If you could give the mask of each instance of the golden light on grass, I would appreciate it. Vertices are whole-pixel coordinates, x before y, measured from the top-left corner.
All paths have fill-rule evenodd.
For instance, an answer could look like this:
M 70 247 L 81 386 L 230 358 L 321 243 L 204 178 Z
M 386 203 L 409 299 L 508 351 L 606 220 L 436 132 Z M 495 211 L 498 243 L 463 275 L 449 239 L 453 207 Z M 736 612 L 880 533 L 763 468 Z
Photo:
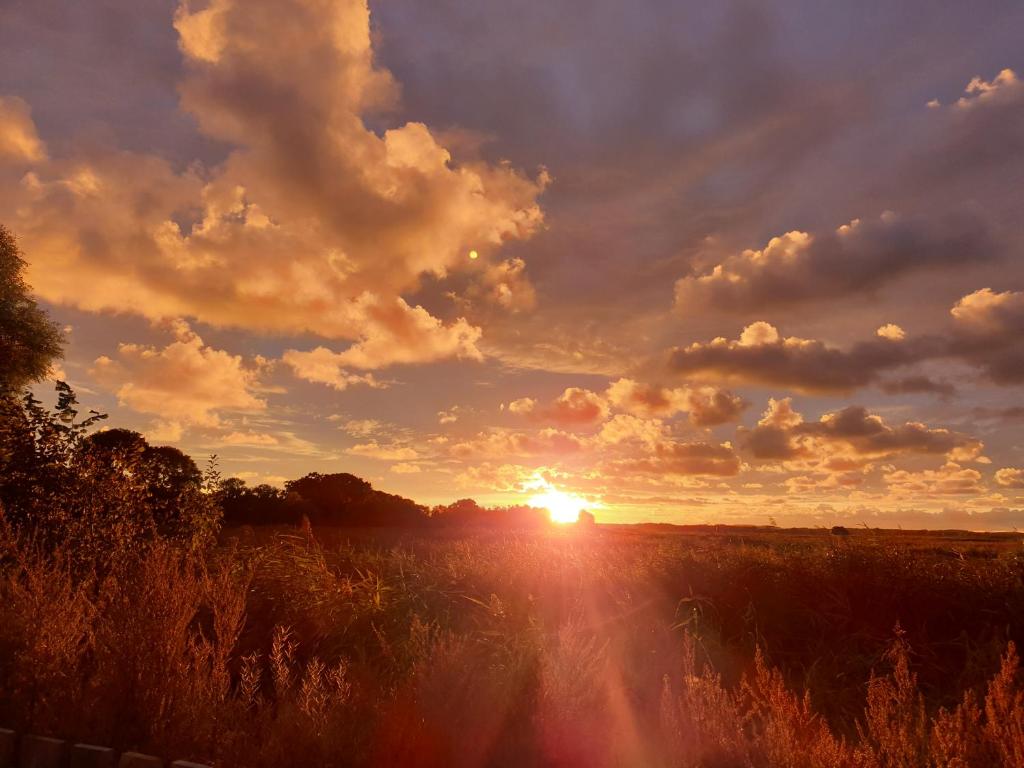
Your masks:
M 552 522 L 562 524 L 568 524 L 577 522 L 579 515 L 588 505 L 587 501 L 581 497 L 551 488 L 542 493 L 532 496 L 528 502 L 531 506 L 548 510 Z

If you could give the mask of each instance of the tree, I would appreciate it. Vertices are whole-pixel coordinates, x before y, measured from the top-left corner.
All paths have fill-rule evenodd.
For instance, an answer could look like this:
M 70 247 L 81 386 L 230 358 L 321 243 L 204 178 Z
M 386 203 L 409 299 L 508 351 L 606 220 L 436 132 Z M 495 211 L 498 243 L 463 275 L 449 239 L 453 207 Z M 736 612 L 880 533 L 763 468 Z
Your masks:
M 58 401 L 54 410 L 48 409 L 28 391 L 20 400 L 12 396 L 0 399 L 0 510 L 8 523 L 43 544 L 58 547 L 73 544 L 68 550 L 76 562 L 87 568 L 133 552 L 155 537 L 173 539 L 196 549 L 213 542 L 221 516 L 212 494 L 205 492 L 202 475 L 189 457 L 172 447 L 150 447 L 141 434 L 120 428 L 90 435 L 91 428 L 106 416 L 93 412 L 81 420 L 75 395 L 67 383 L 57 382 Z
M 426 509 L 407 498 L 375 490 L 368 482 L 348 473 L 323 474 L 312 473 L 302 478 L 287 482 L 285 488 L 300 514 L 306 514 L 313 523 L 337 525 L 370 526 L 398 526 L 422 524 L 426 519 Z
M 63 337 L 58 327 L 37 304 L 31 296 L 23 275 L 26 263 L 11 232 L 0 224 L 0 396 L 9 396 L 31 383 L 45 378 L 53 362 L 62 355 Z
M 268 524 L 298 524 L 301 514 L 294 506 L 287 501 L 287 495 L 284 491 L 267 484 L 261 484 L 254 487 L 248 487 L 243 479 L 237 478 L 227 478 L 220 483 L 215 495 L 218 503 L 223 512 L 225 524 L 251 525 Z

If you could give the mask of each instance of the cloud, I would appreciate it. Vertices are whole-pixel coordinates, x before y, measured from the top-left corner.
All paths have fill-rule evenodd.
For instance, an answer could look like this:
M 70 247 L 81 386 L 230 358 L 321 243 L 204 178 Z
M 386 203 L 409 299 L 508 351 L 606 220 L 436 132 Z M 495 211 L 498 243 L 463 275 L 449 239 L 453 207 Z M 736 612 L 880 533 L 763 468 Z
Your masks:
M 170 326 L 175 338 L 164 348 L 134 344 L 120 344 L 116 358 L 101 356 L 94 361 L 91 374 L 98 383 L 116 394 L 119 404 L 138 412 L 158 416 L 159 434 L 177 440 L 185 427 L 221 427 L 220 413 L 226 411 L 258 412 L 266 409 L 266 402 L 258 396 L 259 365 L 246 364 L 242 357 L 209 347 L 185 322 L 179 321 Z
M 535 412 L 537 418 L 565 425 L 584 425 L 597 423 L 603 421 L 608 415 L 608 404 L 601 395 L 586 389 L 575 387 L 571 387 L 564 390 L 562 394 L 551 404 L 547 407 Z
M 984 288 L 961 298 L 951 310 L 955 334 L 951 347 L 953 353 L 978 366 L 995 382 L 1001 384 L 1015 384 L 1024 382 L 1024 292 L 1009 291 L 997 292 Z
M 882 417 L 870 413 L 863 406 L 850 406 L 822 415 L 817 422 L 806 422 L 801 414 L 794 410 L 789 397 L 780 400 L 770 399 L 768 408 L 755 428 L 739 430 L 741 446 L 757 459 L 775 461 L 810 459 L 833 468 L 849 469 L 865 465 L 866 461 L 886 459 L 908 454 L 941 455 L 957 461 L 981 461 L 982 442 L 971 436 L 944 428 L 933 428 L 921 423 L 910 421 L 895 425 L 888 424 Z
M 46 159 L 46 147 L 39 137 L 31 117 L 30 108 L 23 100 L 15 97 L 0 97 L 0 159 L 16 164 L 29 165 Z
M 948 462 L 937 470 L 926 470 L 915 472 L 904 470 L 895 470 L 884 475 L 884 480 L 890 491 L 896 494 L 912 496 L 923 494 L 930 495 L 965 494 L 983 493 L 985 489 L 981 482 L 981 474 L 975 469 L 965 468 L 954 462 Z
M 987 226 L 977 215 L 964 213 L 932 219 L 902 217 L 888 212 L 871 221 L 854 220 L 833 231 L 815 235 L 795 230 L 774 238 L 761 250 L 747 250 L 729 257 L 704 274 L 682 278 L 676 283 L 675 306 L 683 314 L 702 313 L 709 309 L 743 315 L 809 302 L 842 299 L 876 290 L 896 278 L 918 270 L 962 266 L 993 258 L 995 251 Z
M 389 72 L 374 62 L 366 0 L 324 3 L 301 0 L 214 0 L 201 8 L 182 2 L 174 19 L 187 72 L 180 86 L 182 104 L 206 135 L 229 149 L 224 161 L 210 168 L 196 163 L 180 173 L 156 156 L 83 146 L 47 161 L 29 140 L 14 143 L 37 161 L 29 177 L 10 164 L 0 169 L 0 215 L 17 227 L 32 261 L 29 277 L 42 298 L 88 310 L 128 311 L 153 319 L 188 316 L 214 325 L 355 341 L 342 362 L 363 369 L 450 356 L 478 357 L 479 330 L 459 318 L 447 324 L 401 299 L 428 275 L 438 279 L 464 267 L 469 247 L 497 248 L 507 240 L 530 237 L 544 221 L 536 199 L 548 182 L 546 173 L 530 179 L 503 163 L 455 162 L 426 125 L 415 121 L 377 130 L 397 102 L 399 89 Z M 35 136 L 25 110 L 5 99 L 3 126 L 20 125 L 20 137 Z
M 730 443 L 715 444 L 704 442 L 688 442 L 664 441 L 656 444 L 652 452 L 648 455 L 641 458 L 625 460 L 614 464 L 616 471 L 626 473 L 685 476 L 735 476 L 740 472 L 741 463 Z
M 736 341 L 718 337 L 707 343 L 696 342 L 686 347 L 676 348 L 669 353 L 668 369 L 678 374 L 713 376 L 736 383 L 790 387 L 798 391 L 812 393 L 842 393 L 873 383 L 882 371 L 908 364 L 935 354 L 935 342 L 930 339 L 917 339 L 912 342 L 881 338 L 855 344 L 848 350 L 833 348 L 820 341 L 781 336 L 775 327 L 760 320 L 747 326 Z
M 1020 489 L 1024 489 L 1024 469 L 1007 467 L 996 471 L 994 478 L 998 485 L 1005 488 Z
M 533 411 L 537 404 L 536 399 L 525 397 L 511 401 L 508 405 L 509 412 L 518 415 L 522 415 L 527 414 Z
M 597 436 L 598 441 L 605 445 L 616 445 L 626 442 L 634 441 L 652 446 L 664 440 L 667 432 L 665 425 L 661 420 L 642 418 L 634 415 L 621 413 L 615 415 L 603 424 Z
M 617 409 L 636 415 L 668 418 L 678 413 L 688 413 L 690 422 L 695 426 L 706 427 L 735 421 L 749 405 L 744 399 L 728 391 L 711 386 L 693 386 L 668 388 L 642 383 L 626 378 L 621 378 L 611 384 L 606 393 L 609 402 Z
M 849 406 L 838 411 L 824 414 L 818 422 L 801 424 L 794 427 L 795 432 L 822 438 L 832 442 L 840 441 L 851 447 L 856 454 L 875 456 L 889 456 L 906 453 L 949 455 L 955 452 L 958 458 L 977 457 L 983 445 L 972 437 L 943 428 L 931 428 L 919 422 L 907 422 L 894 426 L 888 424 L 879 416 L 870 413 L 862 406 Z
M 583 450 L 586 444 L 583 439 L 571 433 L 552 428 L 545 428 L 530 433 L 517 431 L 491 430 L 479 433 L 474 438 L 451 445 L 449 451 L 452 456 L 463 459 L 469 458 L 490 457 L 502 459 L 509 456 L 530 457 L 546 456 L 555 457 L 576 454 Z
M 459 420 L 460 407 L 456 405 L 446 411 L 445 410 L 439 411 L 437 415 L 439 424 L 443 425 L 455 423 Z
M 987 190 L 993 178 L 1003 176 L 1009 184 L 1014 184 L 1020 173 L 1020 154 L 1024 146 L 1024 139 L 1020 127 L 1024 114 L 1024 83 L 1012 69 L 1004 69 L 990 81 L 976 75 L 966 86 L 965 95 L 950 105 L 936 104 L 931 114 L 938 137 L 929 148 L 928 152 L 917 159 L 916 171 L 921 184 L 954 184 L 962 180 L 970 181 L 969 197 L 977 199 L 987 191 L 995 193 L 994 201 L 1006 194 L 1006 187 L 1001 185 Z
M 322 345 L 306 352 L 291 349 L 284 352 L 283 360 L 292 367 L 297 377 L 310 381 L 324 383 L 340 390 L 354 384 L 364 384 L 374 387 L 384 386 L 370 375 L 353 375 L 349 369 L 381 369 L 397 364 L 422 364 L 450 358 L 481 360 L 482 356 L 476 345 L 482 330 L 468 324 L 463 317 L 446 326 L 420 306 L 412 307 L 398 297 L 391 306 L 384 307 L 371 302 L 367 307 L 358 341 L 343 352 L 334 352 Z
M 920 375 L 914 375 L 885 380 L 879 382 L 879 389 L 888 394 L 904 394 L 927 393 L 934 394 L 944 398 L 952 397 L 956 392 L 955 387 L 947 382 L 936 381 L 926 376 Z
M 343 423 L 341 428 L 348 434 L 355 437 L 363 438 L 382 433 L 388 426 L 382 422 L 374 419 L 348 419 Z M 331 420 L 340 420 L 331 418 Z
M 387 461 L 407 461 L 419 458 L 419 453 L 413 448 L 394 444 L 388 445 L 383 445 L 374 440 L 364 443 L 358 444 L 345 449 L 345 454 Z
M 339 391 L 343 391 L 351 386 L 362 385 L 378 388 L 386 386 L 376 380 L 372 374 L 354 374 L 342 368 L 338 361 L 338 354 L 321 346 L 307 352 L 301 352 L 297 350 L 286 350 L 282 356 L 282 361 L 291 367 L 296 377 L 306 381 L 325 384 Z
M 516 257 L 486 265 L 481 273 L 470 285 L 466 292 L 466 297 L 471 300 L 482 300 L 496 305 L 515 313 L 532 310 L 536 305 L 536 292 L 526 273 L 526 263 L 522 258 Z
M 422 472 L 422 469 L 419 465 L 405 462 L 394 464 L 389 468 L 390 472 L 397 474 L 418 474 Z
M 1007 68 L 1000 71 L 992 81 L 985 81 L 981 76 L 975 76 L 965 88 L 966 96 L 961 97 L 955 104 L 958 109 L 968 110 L 995 103 L 1020 99 L 1024 93 L 1024 86 L 1013 70 Z
M 891 323 L 879 327 L 875 332 L 878 337 L 892 341 L 902 341 L 906 336 L 905 331 L 899 326 Z

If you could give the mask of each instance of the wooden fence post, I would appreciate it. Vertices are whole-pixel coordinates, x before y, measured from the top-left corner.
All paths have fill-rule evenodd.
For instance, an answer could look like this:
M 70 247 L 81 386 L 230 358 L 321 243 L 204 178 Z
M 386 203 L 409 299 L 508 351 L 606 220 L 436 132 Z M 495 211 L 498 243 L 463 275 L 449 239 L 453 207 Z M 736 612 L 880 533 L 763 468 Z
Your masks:
M 31 735 L 25 735 L 21 738 L 19 768 L 64 768 L 68 751 L 66 742 L 60 739 Z
M 16 735 L 13 730 L 5 729 L 0 729 L 0 768 L 15 768 L 16 744 Z
M 114 768 L 116 752 L 110 748 L 79 743 L 72 746 L 70 768 Z
M 156 757 L 135 752 L 126 752 L 121 755 L 117 768 L 163 768 L 163 761 Z

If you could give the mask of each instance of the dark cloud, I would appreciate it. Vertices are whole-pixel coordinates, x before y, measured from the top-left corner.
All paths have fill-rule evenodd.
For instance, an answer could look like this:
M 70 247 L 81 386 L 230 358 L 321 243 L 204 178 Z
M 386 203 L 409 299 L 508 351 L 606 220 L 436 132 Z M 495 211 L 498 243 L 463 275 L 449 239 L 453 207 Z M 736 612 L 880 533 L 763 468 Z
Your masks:
M 891 395 L 924 393 L 937 395 L 944 398 L 952 397 L 956 392 L 955 386 L 947 382 L 937 381 L 923 375 L 913 375 L 904 377 L 885 380 L 879 383 L 879 388 L 884 392 Z
M 944 428 L 934 428 L 918 422 L 908 422 L 892 425 L 862 406 L 851 406 L 825 414 L 816 422 L 807 422 L 793 409 L 791 401 L 787 398 L 782 400 L 770 400 L 769 407 L 757 425 L 750 429 L 741 428 L 739 432 L 741 446 L 756 459 L 778 461 L 812 458 L 831 470 L 845 471 L 862 465 L 865 459 L 878 459 L 910 454 L 943 455 L 956 460 L 973 460 L 981 456 L 982 442 L 971 436 Z
M 684 314 L 700 313 L 709 309 L 746 316 L 772 308 L 855 297 L 873 291 L 906 274 L 925 269 L 951 268 L 989 260 L 996 254 L 988 226 L 978 215 L 965 213 L 937 218 L 906 218 L 888 212 L 877 219 L 852 221 L 834 231 L 816 234 L 794 231 L 773 238 L 762 250 L 747 250 L 729 257 L 701 275 L 682 278 L 676 284 L 675 301 L 677 310 Z
M 954 336 L 949 347 L 952 353 L 980 367 L 991 380 L 1000 384 L 1019 384 L 1024 382 L 1024 292 L 1008 291 L 998 293 L 986 287 L 963 297 L 951 310 L 954 321 Z
M 941 349 L 941 341 L 929 338 L 903 340 L 880 337 L 870 341 L 860 342 L 845 350 L 831 347 L 820 341 L 781 336 L 775 328 L 767 323 L 758 322 L 746 327 L 737 341 L 718 338 L 706 343 L 696 343 L 671 350 L 668 361 L 668 369 L 676 374 L 712 376 L 747 384 L 781 386 L 808 393 L 838 393 L 851 391 L 875 382 L 882 372 L 928 358 Z
M 732 446 L 726 443 L 718 445 L 704 442 L 683 442 L 665 441 L 655 445 L 650 455 L 641 458 L 620 461 L 615 464 L 616 472 L 661 475 L 697 476 L 703 475 L 727 477 L 737 475 L 741 467 L 741 462 Z

